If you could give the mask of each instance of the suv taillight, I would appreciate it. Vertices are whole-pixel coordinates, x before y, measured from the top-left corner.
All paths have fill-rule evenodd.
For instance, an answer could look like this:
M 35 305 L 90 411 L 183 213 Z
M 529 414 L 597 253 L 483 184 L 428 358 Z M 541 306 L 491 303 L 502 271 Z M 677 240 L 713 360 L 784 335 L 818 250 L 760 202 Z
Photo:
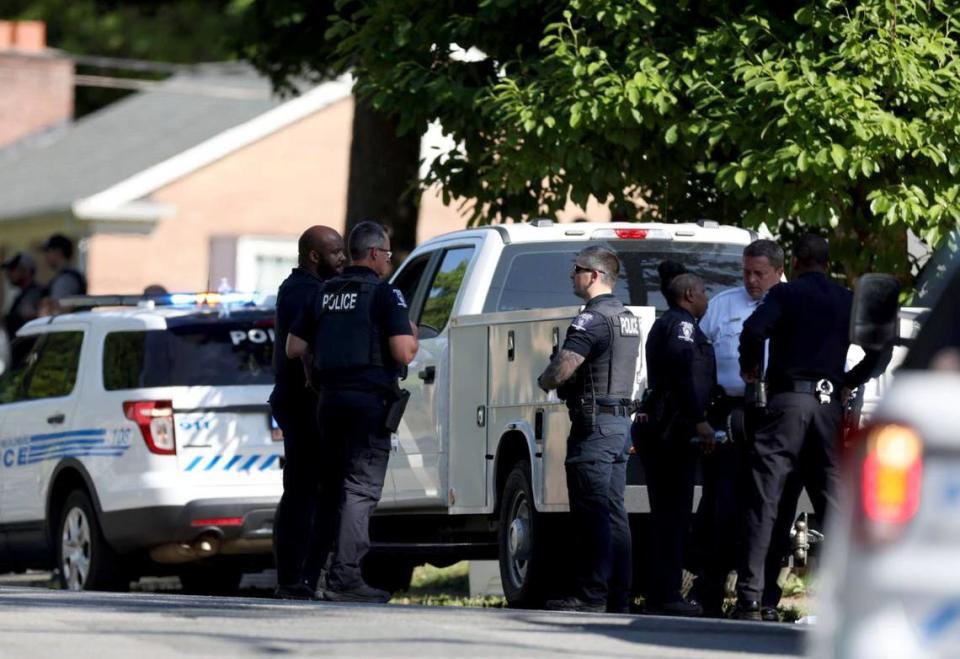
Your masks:
M 153 453 L 161 455 L 172 455 L 176 453 L 175 436 L 172 401 L 166 400 L 158 401 L 124 401 L 123 407 L 126 418 L 136 422 L 148 449 Z
M 882 424 L 867 429 L 865 433 L 865 451 L 861 468 L 860 497 L 864 524 L 863 529 L 866 540 L 877 543 L 893 540 L 900 535 L 906 525 L 915 515 L 919 506 L 922 482 L 923 452 L 923 442 L 915 430 L 902 424 Z

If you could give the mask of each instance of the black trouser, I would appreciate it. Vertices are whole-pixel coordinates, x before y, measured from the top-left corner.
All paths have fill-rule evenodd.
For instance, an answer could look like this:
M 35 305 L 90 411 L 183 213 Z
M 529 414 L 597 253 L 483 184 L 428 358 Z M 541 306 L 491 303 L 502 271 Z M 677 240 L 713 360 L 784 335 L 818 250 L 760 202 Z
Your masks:
M 765 417 L 759 423 L 749 455 L 750 471 L 745 541 L 738 572 L 738 596 L 743 600 L 760 601 L 765 588 L 764 564 L 769 550 L 780 505 L 790 475 L 802 470 L 802 478 L 818 519 L 822 524 L 837 508 L 838 460 L 839 433 L 842 419 L 842 406 L 836 399 L 823 406 L 813 394 L 782 392 L 770 396 Z
M 610 610 L 619 611 L 628 608 L 632 577 L 631 535 L 625 504 L 626 470 L 630 423 L 627 417 L 598 413 L 595 425 L 588 427 L 574 418 L 567 446 L 566 471 L 575 552 L 574 573 L 577 597 L 591 605 L 606 605 Z
M 690 442 L 690 437 L 677 437 L 668 439 L 649 438 L 640 443 L 639 450 L 644 470 L 651 511 L 652 528 L 650 558 L 648 573 L 646 599 L 650 604 L 657 605 L 680 601 L 686 541 L 689 530 L 692 511 L 695 478 L 700 446 Z
M 335 514 L 336 497 L 331 496 L 331 490 L 337 486 L 335 475 L 330 473 L 329 464 L 324 458 L 321 439 L 316 419 L 316 398 L 304 396 L 275 396 L 271 401 L 271 412 L 284 434 L 283 494 L 277 508 L 274 525 L 274 547 L 278 583 L 284 587 L 303 583 L 315 589 L 332 544 L 334 527 L 330 522 L 331 510 Z
M 714 452 L 701 457 L 702 477 L 702 493 L 694 524 L 693 553 L 693 571 L 698 574 L 694 589 L 696 598 L 708 613 L 717 614 L 722 611 L 727 575 L 738 567 L 738 561 L 742 550 L 744 515 L 747 498 L 746 494 L 750 472 L 748 463 L 749 447 L 741 443 L 728 443 L 716 445 Z M 796 516 L 796 508 L 802 485 L 799 474 L 793 474 L 788 479 L 780 502 L 769 549 L 765 561 L 765 585 L 762 598 L 763 606 L 777 607 L 782 591 L 777 583 L 784 558 L 790 549 L 790 531 Z M 742 398 L 725 397 L 715 405 L 711 420 L 715 428 L 722 429 L 730 412 L 744 403 Z M 747 417 L 751 422 L 757 415 L 749 409 Z M 752 435 L 752 426 L 748 424 L 748 433 Z
M 339 464 L 341 472 L 336 530 L 336 545 L 327 579 L 327 587 L 336 591 L 348 590 L 363 585 L 361 569 L 363 559 L 369 549 L 369 519 L 380 499 L 386 475 L 390 448 L 390 437 L 384 426 L 387 403 L 383 394 L 341 390 L 322 392 L 320 407 L 320 422 L 325 444 L 330 447 L 331 457 Z

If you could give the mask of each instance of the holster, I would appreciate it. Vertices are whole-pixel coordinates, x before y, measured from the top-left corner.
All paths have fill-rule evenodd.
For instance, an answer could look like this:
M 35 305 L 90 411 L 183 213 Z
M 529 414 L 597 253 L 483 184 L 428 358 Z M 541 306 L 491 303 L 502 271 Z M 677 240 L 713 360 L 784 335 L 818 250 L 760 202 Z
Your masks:
M 396 387 L 385 418 L 384 427 L 388 432 L 393 433 L 398 431 L 399 425 L 404 413 L 411 395 L 409 391 Z

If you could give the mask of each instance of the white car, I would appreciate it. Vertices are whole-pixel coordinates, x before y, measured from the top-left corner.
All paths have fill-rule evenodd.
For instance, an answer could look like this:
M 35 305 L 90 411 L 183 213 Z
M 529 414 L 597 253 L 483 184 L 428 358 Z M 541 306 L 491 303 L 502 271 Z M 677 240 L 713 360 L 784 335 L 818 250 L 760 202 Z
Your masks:
M 943 290 L 911 345 L 902 365 L 862 433 L 849 450 L 839 516 L 831 523 L 818 616 L 811 651 L 817 657 L 957 657 L 960 646 L 960 565 L 955 561 L 960 551 L 960 310 L 960 258 L 940 269 Z M 860 316 L 861 334 L 866 337 L 882 323 Z
M 170 296 L 188 306 L 142 305 L 71 313 L 33 321 L 22 328 L 13 343 L 11 365 L 0 378 L 0 569 L 56 568 L 63 587 L 74 589 L 122 588 L 140 574 L 179 574 L 187 589 L 225 592 L 237 586 L 243 571 L 270 565 L 274 510 L 281 494 L 282 435 L 274 429 L 267 402 L 272 386 L 273 310 L 247 307 L 225 315 L 220 309 L 193 304 L 190 296 Z M 121 299 L 93 299 L 98 303 L 123 303 Z

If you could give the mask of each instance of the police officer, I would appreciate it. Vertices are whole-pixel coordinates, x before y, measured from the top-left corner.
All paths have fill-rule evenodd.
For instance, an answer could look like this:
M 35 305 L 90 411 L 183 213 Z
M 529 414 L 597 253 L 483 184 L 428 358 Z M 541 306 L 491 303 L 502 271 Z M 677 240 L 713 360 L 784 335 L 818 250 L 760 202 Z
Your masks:
M 43 248 L 45 261 L 54 274 L 47 286 L 46 296 L 54 301 L 58 301 L 64 297 L 75 295 L 84 295 L 87 291 L 87 283 L 85 277 L 76 269 L 70 266 L 74 250 L 73 242 L 67 237 L 61 234 L 53 234 L 48 239 Z
M 285 347 L 290 328 L 303 309 L 311 308 L 324 281 L 342 272 L 346 261 L 343 240 L 335 230 L 319 225 L 308 228 L 298 240 L 298 265 L 279 287 L 276 304 L 275 331 L 276 341 L 274 354 L 275 386 L 270 398 L 271 412 L 283 433 L 284 451 L 283 483 L 284 491 L 277 509 L 274 527 L 274 545 L 278 581 L 277 596 L 286 599 L 311 599 L 315 593 L 318 579 L 332 540 L 332 530 L 317 510 L 319 491 L 323 484 L 324 464 L 316 421 L 317 397 L 306 378 L 305 363 L 299 358 L 286 358 Z
M 368 519 L 379 501 L 386 473 L 391 441 L 390 433 L 385 427 L 388 411 L 397 398 L 400 369 L 414 359 L 419 345 L 408 316 L 407 304 L 400 290 L 381 280 L 391 271 L 391 241 L 383 225 L 363 221 L 352 230 L 348 242 L 351 264 L 340 276 L 327 281 L 319 293 L 312 313 L 303 314 L 294 324 L 287 342 L 287 356 L 296 357 L 306 353 L 306 337 L 310 337 L 316 382 L 320 390 L 319 419 L 325 457 L 341 466 L 335 545 L 323 597 L 329 601 L 386 602 L 391 594 L 365 584 L 360 565 L 369 548 Z
M 713 347 L 699 327 L 698 321 L 708 309 L 708 303 L 702 278 L 690 272 L 674 276 L 667 287 L 669 309 L 654 323 L 646 344 L 647 369 L 649 388 L 645 408 L 651 415 L 652 430 L 640 432 L 644 419 L 639 418 L 635 431 L 640 438 L 638 447 L 645 473 L 651 509 L 654 543 L 651 549 L 646 607 L 649 612 L 667 615 L 696 616 L 703 613 L 698 603 L 683 599 L 681 589 L 685 544 L 692 510 L 695 473 L 700 451 L 710 452 L 714 445 L 716 433 L 706 417 L 715 383 L 715 357 Z
M 744 481 L 746 477 L 746 447 L 729 442 L 717 446 L 714 452 L 702 459 L 703 488 L 697 514 L 694 545 L 701 563 L 695 586 L 696 599 L 703 607 L 706 616 L 721 617 L 727 574 L 736 568 L 742 514 Z M 714 346 L 717 363 L 717 380 L 722 392 L 714 398 L 709 417 L 715 428 L 726 429 L 729 416 L 736 409 L 752 418 L 754 410 L 744 402 L 745 384 L 740 374 L 739 343 L 743 323 L 756 310 L 767 290 L 779 283 L 784 271 L 784 252 L 775 241 L 760 238 L 743 249 L 743 285 L 723 291 L 712 298 L 706 313 L 699 323 L 701 329 Z M 800 491 L 799 478 L 792 478 L 784 495 L 773 536 L 775 540 L 767 556 L 765 587 L 762 600 L 764 620 L 777 620 L 776 607 L 781 596 L 777 583 L 783 557 L 789 548 L 789 534 Z
M 19 291 L 8 312 L 5 323 L 7 331 L 11 340 L 22 326 L 39 315 L 40 305 L 44 290 L 35 279 L 36 265 L 31 256 L 23 252 L 19 252 L 1 264 L 11 285 L 18 287 Z
M 769 364 L 766 371 L 767 412 L 757 425 L 749 455 L 750 472 L 745 541 L 738 572 L 738 599 L 733 617 L 748 620 L 761 620 L 760 599 L 765 587 L 764 563 L 771 543 L 771 535 L 787 479 L 796 471 L 802 453 L 805 485 L 819 521 L 836 509 L 839 431 L 842 418 L 842 399 L 868 378 L 880 354 L 870 353 L 850 371 L 844 373 L 853 294 L 828 279 L 828 243 L 822 238 L 808 233 L 799 240 L 793 259 L 794 280 L 771 288 L 756 311 L 745 322 L 740 340 L 740 367 L 746 383 L 757 381 L 765 342 L 769 338 Z
M 568 408 L 572 425 L 567 443 L 566 476 L 577 559 L 574 564 L 575 590 L 568 598 L 547 601 L 546 609 L 624 612 L 628 610 L 632 567 L 630 530 L 625 505 L 626 469 L 632 399 L 640 341 L 639 320 L 612 294 L 620 269 L 619 259 L 613 250 L 592 245 L 577 254 L 571 277 L 575 294 L 586 301 L 585 307 L 568 328 L 564 342 L 546 369 L 538 378 L 538 384 L 545 391 L 556 389 Z

